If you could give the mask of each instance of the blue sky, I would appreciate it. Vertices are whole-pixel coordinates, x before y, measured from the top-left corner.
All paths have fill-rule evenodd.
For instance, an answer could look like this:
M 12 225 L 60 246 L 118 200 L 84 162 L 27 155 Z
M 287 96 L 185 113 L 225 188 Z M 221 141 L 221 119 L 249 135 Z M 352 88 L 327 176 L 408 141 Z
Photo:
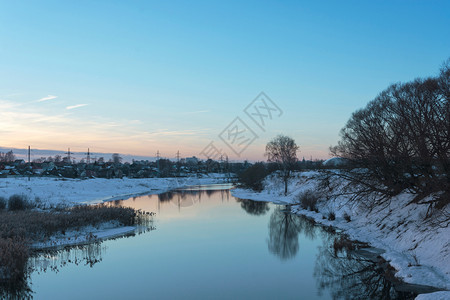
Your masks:
M 165 157 L 173 157 L 178 149 L 185 156 L 198 155 L 211 140 L 233 159 L 263 159 L 264 145 L 278 133 L 290 135 L 300 146 L 299 157 L 328 158 L 328 147 L 338 142 L 339 132 L 353 111 L 363 106 L 391 83 L 437 74 L 440 66 L 450 55 L 450 4 L 446 1 L 161 1 L 0 1 L 0 146 L 24 148 L 31 144 L 33 148 L 82 151 L 89 147 L 97 152 L 114 152 L 153 156 L 158 149 Z M 254 128 L 258 138 L 238 158 L 217 136 L 237 115 L 253 126 L 242 111 L 262 90 L 283 110 L 283 115 L 268 122 L 265 133 Z

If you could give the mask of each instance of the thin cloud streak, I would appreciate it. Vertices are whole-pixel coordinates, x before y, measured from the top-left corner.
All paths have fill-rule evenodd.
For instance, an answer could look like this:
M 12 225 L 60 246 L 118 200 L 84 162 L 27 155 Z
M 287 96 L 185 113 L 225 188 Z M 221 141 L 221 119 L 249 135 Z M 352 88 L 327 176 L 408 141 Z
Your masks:
M 72 113 L 64 107 L 50 107 L 46 105 L 40 105 L 36 102 L 30 105 L 23 106 L 15 102 L 0 99 L 0 125 L 0 134 L 2 138 L 0 146 L 14 147 L 19 148 L 30 144 L 43 149 L 62 149 L 69 146 L 73 148 L 92 148 L 103 149 L 107 152 L 130 153 L 137 155 L 146 155 L 156 153 L 157 149 L 165 154 L 174 153 L 174 139 L 184 156 L 198 155 L 200 149 L 198 145 L 205 145 L 209 142 L 207 128 L 198 128 L 178 130 L 174 128 L 160 128 L 155 124 L 142 125 L 146 123 L 136 119 L 132 120 L 119 120 L 98 116 L 94 118 L 87 118 L 82 115 Z M 72 107 L 81 107 L 79 104 Z
M 42 102 L 52 100 L 57 98 L 58 97 L 53 95 L 49 95 L 47 96 L 42 98 L 36 101 L 38 102 Z
M 183 115 L 198 114 L 203 113 L 207 113 L 210 111 L 208 110 L 200 110 L 198 111 L 183 112 L 179 113 Z
M 89 104 L 76 104 L 78 105 L 68 106 L 65 108 L 68 110 L 70 110 L 86 106 Z

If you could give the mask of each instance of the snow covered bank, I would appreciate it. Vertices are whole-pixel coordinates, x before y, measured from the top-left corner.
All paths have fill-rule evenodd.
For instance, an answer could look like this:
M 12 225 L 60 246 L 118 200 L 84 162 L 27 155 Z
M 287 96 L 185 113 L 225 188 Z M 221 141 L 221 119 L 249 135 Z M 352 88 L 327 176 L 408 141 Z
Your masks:
M 437 292 L 428 294 L 422 294 L 417 296 L 416 299 L 417 300 L 446 300 L 450 299 L 450 293 L 445 291 L 441 292 Z
M 100 178 L 83 180 L 79 179 L 68 179 L 44 177 L 31 178 L 29 182 L 27 178 L 22 177 L 12 178 L 0 178 L 0 197 L 7 198 L 14 194 L 18 194 L 27 196 L 29 200 L 33 201 L 37 198 L 45 205 L 56 205 L 60 204 L 69 206 L 77 204 L 94 204 L 108 201 L 126 199 L 135 196 L 149 194 L 159 194 L 177 188 L 189 185 L 194 185 L 220 183 L 225 182 L 225 174 L 210 174 L 200 178 L 195 177 L 181 178 L 157 178 L 135 179 L 124 178 L 122 179 L 106 179 Z
M 32 202 L 37 201 L 40 207 L 54 207 L 60 205 L 67 207 L 79 204 L 95 204 L 107 201 L 126 199 L 136 196 L 162 193 L 173 189 L 191 185 L 201 185 L 226 182 L 227 179 L 224 174 L 210 174 L 199 178 L 195 177 L 181 178 L 113 179 L 90 179 L 84 180 L 43 177 L 30 179 L 22 177 L 12 178 L 0 178 L 0 197 L 8 198 L 15 194 L 24 195 Z M 115 223 L 105 223 L 97 228 L 91 226 L 53 236 L 47 240 L 34 243 L 30 246 L 35 249 L 53 248 L 86 243 L 128 234 L 136 231 L 136 227 L 129 226 L 123 227 Z
M 397 271 L 396 276 L 409 283 L 432 286 L 445 289 L 450 289 L 450 228 L 431 227 L 423 221 L 427 209 L 426 205 L 406 205 L 414 195 L 402 194 L 394 198 L 389 206 L 369 212 L 361 207 L 348 203 L 349 196 L 339 196 L 326 200 L 326 196 L 316 204 L 319 212 L 315 212 L 303 209 L 298 205 L 293 205 L 292 210 L 296 213 L 306 215 L 325 225 L 330 225 L 341 229 L 353 239 L 369 243 L 374 247 L 386 250 L 382 255 Z M 308 190 L 315 192 L 319 191 L 319 182 L 317 178 L 318 172 L 303 172 L 295 174 L 295 178 L 290 181 L 288 196 L 284 196 L 283 181 L 273 176 L 267 177 L 264 184 L 265 189 L 260 193 L 242 189 L 233 189 L 232 194 L 236 197 L 260 201 L 269 201 L 280 204 L 293 204 L 298 203 L 298 195 Z M 336 219 L 332 221 L 327 219 L 330 212 L 335 213 Z M 347 213 L 351 220 L 349 223 L 344 217 Z M 446 299 L 450 299 L 450 294 L 448 294 Z
M 106 223 L 101 226 L 97 228 L 92 226 L 85 227 L 80 230 L 75 230 L 61 234 L 55 235 L 44 241 L 36 242 L 31 245 L 31 248 L 41 250 L 52 248 L 51 249 L 77 245 L 85 244 L 121 236 L 134 233 L 138 227 L 132 226 L 125 226 L 121 227 L 117 224 L 111 223 Z

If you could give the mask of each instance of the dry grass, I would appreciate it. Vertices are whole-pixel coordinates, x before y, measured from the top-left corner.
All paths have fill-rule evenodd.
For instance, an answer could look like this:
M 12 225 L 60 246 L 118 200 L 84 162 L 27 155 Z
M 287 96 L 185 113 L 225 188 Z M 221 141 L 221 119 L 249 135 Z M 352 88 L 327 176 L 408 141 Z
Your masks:
M 119 207 L 110 207 L 103 204 L 98 206 L 77 206 L 69 209 L 46 211 L 26 210 L 16 211 L 0 211 L 0 238 L 7 238 L 18 237 L 33 240 L 52 235 L 59 232 L 63 233 L 69 229 L 79 229 L 82 227 L 91 225 L 95 226 L 101 223 L 112 221 L 116 221 L 125 226 L 130 226 L 136 224 L 137 219 L 141 213 L 131 208 Z
M 5 209 L 6 207 L 7 202 L 5 198 L 4 197 L 0 197 L 0 211 Z
M 344 236 L 339 236 L 341 237 L 337 238 L 334 239 L 333 248 L 335 252 L 335 254 L 340 252 L 344 250 L 347 251 L 351 251 L 356 249 L 355 243 L 351 240 Z
M 5 238 L 7 239 L 0 238 L 0 281 L 18 282 L 22 280 L 25 272 L 26 265 L 29 255 L 29 250 L 24 239 L 19 237 L 13 238 Z
M 330 211 L 328 214 L 328 220 L 333 221 L 336 219 L 336 216 L 334 212 Z
M 31 243 L 53 235 L 59 233 L 65 234 L 67 230 L 77 230 L 87 226 L 96 226 L 106 222 L 114 221 L 125 226 L 130 226 L 138 224 L 142 224 L 148 221 L 150 214 L 130 208 L 104 205 L 98 205 L 96 206 L 77 206 L 72 208 L 60 209 L 56 209 L 48 211 L 28 210 L 14 210 L 10 211 L 0 210 L 0 282 L 12 284 L 19 284 L 25 280 L 26 274 L 26 266 L 28 258 L 31 252 L 29 246 Z
M 317 212 L 317 204 L 320 198 L 320 196 L 315 192 L 311 190 L 307 190 L 297 196 L 297 203 L 299 203 L 300 204 L 302 208 Z
M 8 209 L 11 211 L 23 210 L 28 209 L 35 207 L 35 205 L 29 201 L 28 200 L 26 196 L 17 194 L 10 196 L 10 197 L 8 201 Z

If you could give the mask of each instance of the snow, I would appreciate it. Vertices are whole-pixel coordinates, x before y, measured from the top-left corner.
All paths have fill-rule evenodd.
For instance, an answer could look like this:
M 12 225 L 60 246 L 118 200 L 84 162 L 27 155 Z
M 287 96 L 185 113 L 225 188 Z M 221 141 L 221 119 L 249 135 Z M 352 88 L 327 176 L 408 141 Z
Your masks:
M 202 185 L 227 182 L 226 174 L 217 174 L 211 173 L 200 178 L 196 176 L 181 178 L 159 178 L 131 179 L 127 178 L 119 179 L 68 179 L 45 177 L 27 178 L 23 177 L 7 178 L 0 178 L 0 196 L 8 199 L 11 195 L 18 194 L 27 196 L 30 201 L 37 201 L 40 207 L 71 206 L 81 204 L 95 204 L 109 201 L 126 199 L 140 195 L 157 194 L 190 185 Z M 122 227 L 118 224 L 112 223 L 105 223 L 97 228 L 90 226 L 77 231 L 72 231 L 54 236 L 47 240 L 34 243 L 31 247 L 37 249 L 53 248 L 86 243 L 128 234 L 136 231 L 137 227 Z
M 37 197 L 43 206 L 54 205 L 63 205 L 70 206 L 78 204 L 95 204 L 107 201 L 126 199 L 135 196 L 150 194 L 159 194 L 174 189 L 189 185 L 200 185 L 225 182 L 225 178 L 224 174 L 210 174 L 199 178 L 195 177 L 177 178 L 157 178 L 135 179 L 124 178 L 122 179 L 105 179 L 101 178 L 81 180 L 82 179 L 66 179 L 46 177 L 42 177 L 30 178 L 30 182 L 27 177 L 7 178 L 0 178 L 0 197 L 8 198 L 14 194 L 19 194 L 27 196 L 29 200 L 34 201 Z
M 348 162 L 343 158 L 335 157 L 331 157 L 333 158 L 328 159 L 322 163 L 324 165 L 322 166 L 331 167 L 335 167 L 343 165 L 344 165 Z
M 450 293 L 446 291 L 441 291 L 443 292 L 438 292 L 427 294 L 422 294 L 417 296 L 416 299 L 417 300 L 449 300 L 450 298 Z
M 397 271 L 396 276 L 409 283 L 432 286 L 444 289 L 450 289 L 450 227 L 445 228 L 427 227 L 423 220 L 428 206 L 413 204 L 405 206 L 414 196 L 404 193 L 395 197 L 387 207 L 370 212 L 348 202 L 349 196 L 340 195 L 329 200 L 322 199 L 318 204 L 319 213 L 302 209 L 299 205 L 292 205 L 292 212 L 312 217 L 317 222 L 339 228 L 353 239 L 370 243 L 373 247 L 380 248 L 385 251 L 382 255 Z M 234 189 L 231 193 L 236 197 L 260 201 L 268 201 L 280 204 L 296 204 L 298 195 L 308 190 L 319 191 L 318 171 L 294 173 L 295 178 L 290 181 L 287 196 L 284 195 L 284 184 L 277 176 L 269 175 L 264 182 L 265 189 L 259 193 L 244 189 Z M 336 214 L 336 220 L 332 221 L 325 219 L 330 211 Z M 351 221 L 347 222 L 344 218 L 344 214 L 350 215 Z M 450 299 L 450 295 L 448 292 L 445 299 Z
M 62 234 L 55 235 L 44 241 L 36 242 L 31 245 L 31 248 L 43 250 L 44 249 L 53 248 L 51 249 L 58 248 L 68 246 L 78 245 L 90 243 L 97 241 L 116 237 L 134 233 L 137 228 L 133 226 L 126 226 L 120 227 L 120 225 L 112 222 L 102 224 L 99 228 L 88 226 L 79 230 L 68 231 L 64 235 Z

